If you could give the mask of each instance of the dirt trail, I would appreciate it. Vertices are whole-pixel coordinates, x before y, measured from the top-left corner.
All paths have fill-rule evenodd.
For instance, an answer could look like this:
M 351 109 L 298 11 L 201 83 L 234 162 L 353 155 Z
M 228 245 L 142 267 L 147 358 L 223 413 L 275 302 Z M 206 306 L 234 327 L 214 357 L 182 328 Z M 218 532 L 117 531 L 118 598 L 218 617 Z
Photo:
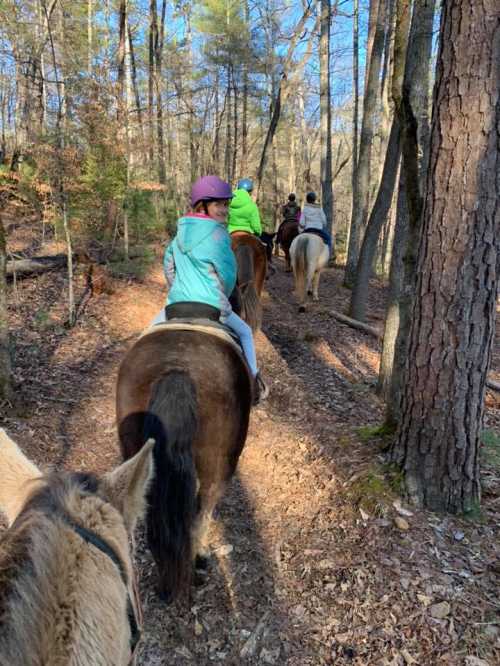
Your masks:
M 481 521 L 474 523 L 422 513 L 406 516 L 408 530 L 396 527 L 392 492 L 382 473 L 382 459 L 376 442 L 361 439 L 358 428 L 380 423 L 383 409 L 373 391 L 378 361 L 378 343 L 362 333 L 348 329 L 329 317 L 327 306 L 344 311 L 348 294 L 341 286 L 342 271 L 329 269 L 319 287 L 322 301 L 299 319 L 292 293 L 292 280 L 279 259 L 277 272 L 267 283 L 263 332 L 258 337 L 259 362 L 271 383 L 271 400 L 253 411 L 248 440 L 235 478 L 221 504 L 212 532 L 213 555 L 208 583 L 194 590 L 190 602 L 167 608 L 158 601 L 154 589 L 155 569 L 140 537 L 137 557 L 145 615 L 145 634 L 139 664 L 271 664 L 296 666 L 327 664 L 476 664 L 465 657 L 479 657 L 492 666 L 500 661 L 498 621 L 498 575 L 500 571 L 498 536 L 498 479 L 487 469 L 486 479 L 490 481 Z M 164 302 L 163 280 L 159 268 L 142 283 L 115 283 L 115 293 L 93 297 L 75 330 L 63 330 L 65 281 L 59 273 L 21 282 L 11 301 L 11 324 L 17 351 L 16 380 L 23 382 L 26 416 L 5 418 L 3 423 L 38 462 L 103 471 L 113 466 L 119 459 L 114 418 L 114 390 L 118 365 L 127 348 Z M 384 291 L 375 283 L 370 296 L 371 324 L 382 324 Z M 498 430 L 500 413 L 491 407 L 487 415 Z

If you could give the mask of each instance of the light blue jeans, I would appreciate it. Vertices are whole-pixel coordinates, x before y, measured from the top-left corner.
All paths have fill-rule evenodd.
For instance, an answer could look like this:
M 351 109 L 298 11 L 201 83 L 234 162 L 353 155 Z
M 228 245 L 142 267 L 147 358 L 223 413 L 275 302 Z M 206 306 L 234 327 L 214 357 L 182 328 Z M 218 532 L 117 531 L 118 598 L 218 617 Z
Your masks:
M 257 362 L 252 329 L 246 322 L 233 312 L 232 312 L 227 316 L 221 316 L 220 321 L 234 331 L 239 338 L 243 349 L 244 354 L 253 377 L 258 373 Z

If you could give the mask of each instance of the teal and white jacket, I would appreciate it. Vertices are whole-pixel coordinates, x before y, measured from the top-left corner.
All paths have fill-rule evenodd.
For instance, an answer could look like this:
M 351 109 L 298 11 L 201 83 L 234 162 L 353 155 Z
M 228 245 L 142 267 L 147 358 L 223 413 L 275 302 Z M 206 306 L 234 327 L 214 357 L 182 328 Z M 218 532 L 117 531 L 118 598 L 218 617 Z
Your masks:
M 225 226 L 206 215 L 191 212 L 178 221 L 177 234 L 165 250 L 164 261 L 164 270 L 169 289 L 167 305 L 178 302 L 192 301 L 205 303 L 219 309 L 222 316 L 228 316 L 232 310 L 228 298 L 236 285 L 237 267 L 236 260 L 231 247 L 231 239 Z

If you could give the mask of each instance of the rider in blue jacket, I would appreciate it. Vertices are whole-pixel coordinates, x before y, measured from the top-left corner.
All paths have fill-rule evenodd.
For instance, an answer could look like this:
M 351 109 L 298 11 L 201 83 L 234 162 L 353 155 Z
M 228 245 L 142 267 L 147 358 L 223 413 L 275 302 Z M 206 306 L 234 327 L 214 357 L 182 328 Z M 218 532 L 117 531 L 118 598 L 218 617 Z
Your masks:
M 215 176 L 206 176 L 199 179 L 193 186 L 191 194 L 191 203 L 193 211 L 179 219 L 176 236 L 166 249 L 164 257 L 165 276 L 170 287 L 166 305 L 182 302 L 197 302 L 213 306 L 220 311 L 220 321 L 234 331 L 240 339 L 244 354 L 255 382 L 256 402 L 267 397 L 269 391 L 258 370 L 252 330 L 232 309 L 229 298 L 236 284 L 237 266 L 226 224 L 228 214 L 229 202 L 232 196 L 231 186 Z

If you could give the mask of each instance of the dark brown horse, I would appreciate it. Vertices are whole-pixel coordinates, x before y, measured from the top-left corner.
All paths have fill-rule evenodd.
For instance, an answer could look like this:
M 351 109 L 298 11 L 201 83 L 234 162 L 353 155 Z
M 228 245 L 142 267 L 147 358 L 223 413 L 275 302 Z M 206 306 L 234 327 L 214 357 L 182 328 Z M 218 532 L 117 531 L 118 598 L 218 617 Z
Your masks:
M 280 226 L 277 234 L 276 243 L 280 245 L 284 252 L 286 264 L 286 271 L 291 273 L 290 247 L 295 237 L 299 234 L 298 221 L 284 221 Z
M 266 246 L 255 235 L 242 231 L 236 231 L 231 234 L 233 250 L 237 259 L 238 269 L 237 284 L 239 289 L 241 302 L 241 315 L 255 333 L 260 327 L 262 311 L 260 301 L 267 270 L 267 259 Z
M 128 352 L 120 366 L 117 387 L 117 423 L 122 453 L 125 459 L 131 458 L 150 437 L 156 441 L 154 450 L 155 476 L 150 490 L 147 524 L 148 542 L 159 572 L 159 593 L 168 602 L 188 587 L 195 559 L 197 566 L 207 566 L 207 533 L 213 510 L 235 469 L 246 438 L 252 395 L 251 378 L 237 344 L 223 334 L 212 334 L 202 327 L 187 328 L 184 323 L 155 325 L 141 337 Z

